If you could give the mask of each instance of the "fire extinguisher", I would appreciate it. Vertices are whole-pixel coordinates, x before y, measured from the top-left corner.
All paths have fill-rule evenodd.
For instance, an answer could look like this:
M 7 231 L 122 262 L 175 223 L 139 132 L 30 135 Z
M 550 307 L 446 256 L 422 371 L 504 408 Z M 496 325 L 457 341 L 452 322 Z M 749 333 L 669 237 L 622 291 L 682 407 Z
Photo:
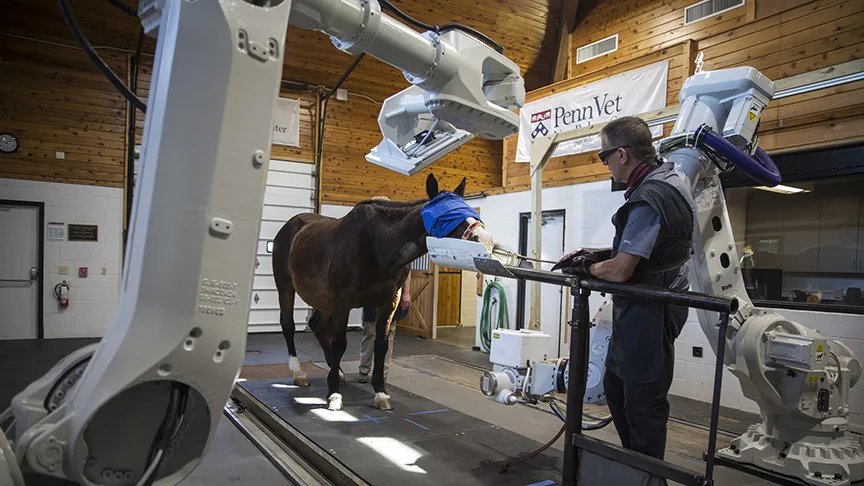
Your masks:
M 54 287 L 54 292 L 55 296 L 58 300 L 61 308 L 66 308 L 69 304 L 69 290 L 70 288 L 66 281 L 61 282 Z

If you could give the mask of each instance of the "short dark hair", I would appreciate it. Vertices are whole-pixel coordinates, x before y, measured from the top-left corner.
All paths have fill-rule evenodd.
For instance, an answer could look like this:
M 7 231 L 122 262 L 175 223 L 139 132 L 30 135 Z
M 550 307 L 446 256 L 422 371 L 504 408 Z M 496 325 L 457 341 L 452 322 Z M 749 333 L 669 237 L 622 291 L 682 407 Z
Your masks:
M 638 117 L 630 116 L 626 116 L 613 120 L 605 125 L 601 131 L 601 135 L 611 147 L 622 147 L 626 146 L 631 155 L 639 162 L 643 161 L 656 155 L 656 151 L 652 143 L 653 137 L 647 123 Z

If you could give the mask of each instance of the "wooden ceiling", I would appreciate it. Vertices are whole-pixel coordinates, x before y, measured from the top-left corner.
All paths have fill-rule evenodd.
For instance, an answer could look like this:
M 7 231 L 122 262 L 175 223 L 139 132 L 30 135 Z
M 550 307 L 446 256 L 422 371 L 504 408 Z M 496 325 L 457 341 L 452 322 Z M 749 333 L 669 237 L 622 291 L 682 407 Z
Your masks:
M 455 2 L 451 0 L 393 0 L 393 4 L 409 15 L 427 24 L 461 23 L 482 32 L 503 46 L 505 55 L 520 66 L 528 91 L 548 84 L 553 64 L 556 23 L 560 0 L 480 0 Z M 328 37 L 320 33 L 289 27 L 287 38 L 287 55 L 283 79 L 316 85 L 332 86 L 352 61 L 352 56 L 336 49 Z M 0 26 L 1 32 L 74 45 L 74 40 L 60 15 L 56 0 L 4 0 Z M 140 23 L 136 19 L 124 14 L 104 0 L 77 0 L 72 2 L 76 18 L 94 46 L 109 46 L 130 50 L 134 49 Z M 348 89 L 380 100 L 408 86 L 400 71 L 368 56 L 354 72 L 345 85 Z M 145 52 L 153 52 L 155 43 L 151 37 L 145 40 Z M 127 1 L 135 9 L 137 1 Z

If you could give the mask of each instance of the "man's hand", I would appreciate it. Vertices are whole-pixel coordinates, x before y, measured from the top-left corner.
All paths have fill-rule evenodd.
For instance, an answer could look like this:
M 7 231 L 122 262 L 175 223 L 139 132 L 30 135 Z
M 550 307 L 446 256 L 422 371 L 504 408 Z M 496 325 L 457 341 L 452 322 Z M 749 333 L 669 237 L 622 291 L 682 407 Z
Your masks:
M 408 308 L 411 304 L 411 297 L 409 292 L 407 292 L 403 291 L 401 298 L 401 301 L 400 306 L 403 310 Z
M 574 274 L 584 278 L 588 278 L 592 276 L 589 267 L 594 264 L 600 262 L 605 261 L 611 258 L 611 248 L 595 249 L 597 248 L 581 248 L 564 256 L 553 266 L 552 271 L 560 269 L 563 273 Z

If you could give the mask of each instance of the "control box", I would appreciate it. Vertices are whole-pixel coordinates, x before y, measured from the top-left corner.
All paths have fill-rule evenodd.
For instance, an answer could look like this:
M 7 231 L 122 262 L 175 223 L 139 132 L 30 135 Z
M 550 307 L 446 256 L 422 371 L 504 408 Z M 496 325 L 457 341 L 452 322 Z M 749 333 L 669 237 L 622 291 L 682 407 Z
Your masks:
M 525 367 L 527 362 L 541 362 L 547 360 L 550 336 L 539 331 L 524 330 L 500 330 L 493 330 L 490 349 L 490 363 L 507 367 Z

